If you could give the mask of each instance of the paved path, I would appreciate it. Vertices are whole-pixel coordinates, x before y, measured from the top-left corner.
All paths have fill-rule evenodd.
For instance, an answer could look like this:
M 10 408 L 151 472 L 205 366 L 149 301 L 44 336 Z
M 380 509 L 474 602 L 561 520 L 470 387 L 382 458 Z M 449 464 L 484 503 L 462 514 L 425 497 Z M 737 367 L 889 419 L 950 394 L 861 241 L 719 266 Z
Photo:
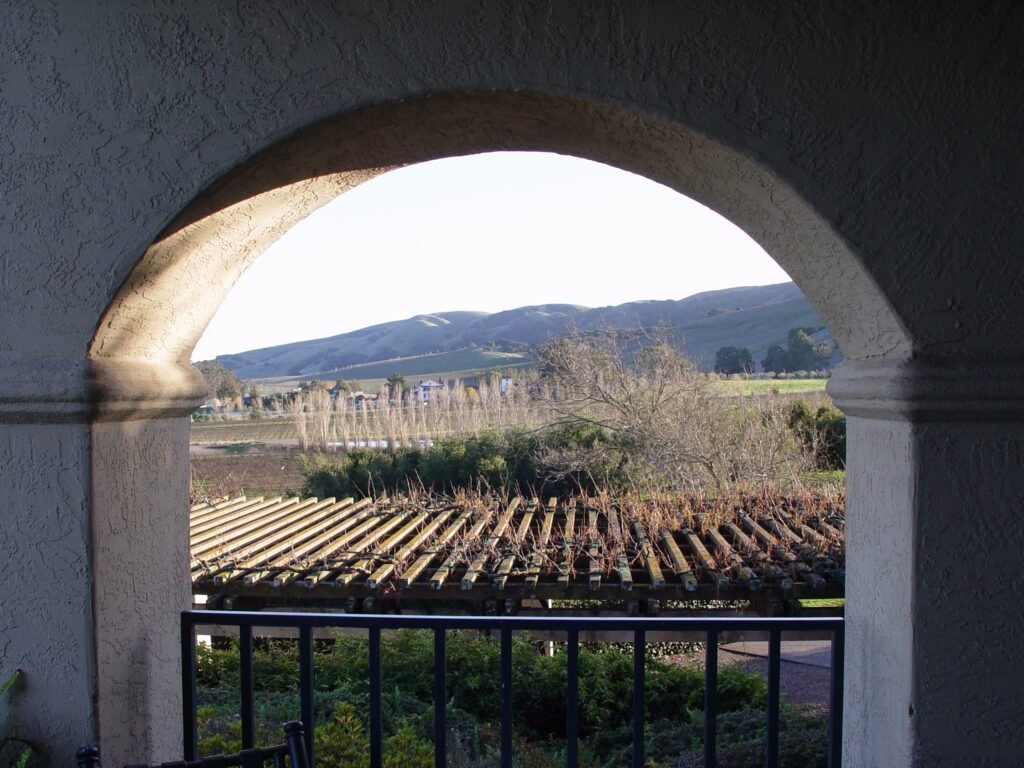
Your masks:
M 780 669 L 780 688 L 784 699 L 791 704 L 824 714 L 828 712 L 831 680 L 830 659 L 830 643 L 826 641 L 790 641 L 782 643 L 782 661 Z M 719 647 L 719 666 L 741 665 L 747 672 L 756 673 L 767 679 L 768 663 L 768 642 L 730 642 Z M 669 657 L 664 661 L 686 665 L 696 665 L 703 669 L 703 654 Z
M 829 669 L 831 665 L 831 641 L 783 641 L 781 649 L 783 662 L 801 664 Z M 719 649 L 735 654 L 768 659 L 768 641 L 760 642 L 740 642 L 723 644 Z
M 780 669 L 780 687 L 783 698 L 791 704 L 823 713 L 828 712 L 831 680 L 830 659 L 830 643 L 826 641 L 784 641 L 781 648 L 782 658 Z M 725 644 L 720 649 L 720 656 L 723 664 L 732 662 L 742 664 L 748 672 L 757 673 L 766 679 L 768 672 L 768 642 L 745 642 Z

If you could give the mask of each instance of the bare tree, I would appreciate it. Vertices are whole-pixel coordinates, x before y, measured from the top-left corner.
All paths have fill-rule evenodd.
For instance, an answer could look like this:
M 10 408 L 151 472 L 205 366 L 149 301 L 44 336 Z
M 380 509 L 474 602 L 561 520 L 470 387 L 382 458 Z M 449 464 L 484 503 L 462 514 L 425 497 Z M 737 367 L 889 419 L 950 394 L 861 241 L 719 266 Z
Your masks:
M 301 392 L 297 392 L 291 400 L 285 404 L 285 409 L 292 417 L 300 450 L 304 451 L 308 450 L 309 444 L 307 417 L 305 410 L 306 406 L 306 398 L 305 394 Z
M 347 396 L 347 392 L 338 388 L 334 403 L 333 433 L 342 452 L 348 452 L 350 438 L 353 428 L 353 416 L 352 409 Z
M 766 406 L 768 401 L 722 397 L 714 382 L 669 343 L 665 332 L 605 330 L 586 334 L 576 329 L 542 347 L 539 369 L 552 390 L 550 405 L 556 415 L 555 423 L 565 426 L 589 425 L 609 437 L 586 448 L 559 449 L 545 457 L 554 474 L 563 476 L 595 465 L 603 453 L 615 452 L 630 457 L 630 480 L 639 487 L 693 490 L 709 485 L 721 489 L 737 481 L 770 480 L 799 461 L 800 453 L 781 416 Z
M 332 408 L 332 397 L 325 388 L 317 387 L 310 390 L 306 398 L 309 412 L 309 416 L 313 427 L 313 445 L 316 450 L 327 452 L 330 444 L 330 439 Z

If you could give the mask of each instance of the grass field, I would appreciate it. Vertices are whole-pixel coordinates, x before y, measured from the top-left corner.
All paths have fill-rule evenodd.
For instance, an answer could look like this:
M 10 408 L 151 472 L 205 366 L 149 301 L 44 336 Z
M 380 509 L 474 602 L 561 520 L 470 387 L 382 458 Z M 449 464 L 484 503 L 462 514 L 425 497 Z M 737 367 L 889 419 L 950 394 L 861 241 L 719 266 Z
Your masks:
M 723 392 L 733 394 L 788 394 L 811 393 L 824 393 L 828 379 L 747 379 L 745 380 L 722 380 L 718 385 L 722 387 Z
M 802 599 L 799 601 L 803 607 L 812 608 L 843 608 L 845 605 L 845 598 L 829 598 L 823 599 L 819 598 L 817 599 Z

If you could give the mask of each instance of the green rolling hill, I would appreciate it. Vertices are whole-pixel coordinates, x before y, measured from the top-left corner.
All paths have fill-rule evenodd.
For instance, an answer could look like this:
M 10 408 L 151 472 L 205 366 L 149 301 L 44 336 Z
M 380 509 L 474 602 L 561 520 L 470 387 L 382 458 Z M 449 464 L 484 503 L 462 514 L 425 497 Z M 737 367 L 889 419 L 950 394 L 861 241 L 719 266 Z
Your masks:
M 339 335 L 219 356 L 217 360 L 243 378 L 284 381 L 299 378 L 342 378 L 362 380 L 383 378 L 395 372 L 418 377 L 454 372 L 468 372 L 527 364 L 532 360 L 530 348 L 575 326 L 587 331 L 604 327 L 625 328 L 665 326 L 690 356 L 706 369 L 713 365 L 715 353 L 722 346 L 748 347 L 758 363 L 771 343 L 784 344 L 789 330 L 797 326 L 823 329 L 814 336 L 819 340 L 831 340 L 818 314 L 792 282 L 766 286 L 742 287 L 702 293 L 676 301 L 644 301 L 594 309 L 570 304 L 530 306 L 494 313 L 460 311 L 418 316 L 369 327 Z

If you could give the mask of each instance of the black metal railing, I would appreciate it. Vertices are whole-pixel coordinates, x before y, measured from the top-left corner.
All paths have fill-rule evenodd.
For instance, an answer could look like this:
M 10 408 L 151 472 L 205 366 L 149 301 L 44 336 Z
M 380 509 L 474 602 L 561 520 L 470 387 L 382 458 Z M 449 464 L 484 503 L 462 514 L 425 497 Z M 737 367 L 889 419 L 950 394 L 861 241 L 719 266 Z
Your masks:
M 381 630 L 432 629 L 434 638 L 434 743 L 436 768 L 447 766 L 446 709 L 446 632 L 466 630 L 498 632 L 500 639 L 500 768 L 512 767 L 512 632 L 563 633 L 567 636 L 566 759 L 567 768 L 576 768 L 578 752 L 578 689 L 580 632 L 631 633 L 633 641 L 632 768 L 644 766 L 644 700 L 645 650 L 648 633 L 701 634 L 706 642 L 704 724 L 704 768 L 716 768 L 718 642 L 722 633 L 767 634 L 769 642 L 766 730 L 766 767 L 779 768 L 781 638 L 785 633 L 828 633 L 831 637 L 831 684 L 829 718 L 829 768 L 840 768 L 841 757 L 844 626 L 842 618 L 790 618 L 692 617 L 680 618 L 368 615 L 209 611 L 187 611 L 182 614 L 182 660 L 184 747 L 187 761 L 198 758 L 196 654 L 196 627 L 208 625 L 239 628 L 242 747 L 254 747 L 255 733 L 253 662 L 253 627 L 298 629 L 299 646 L 300 706 L 311 763 L 313 759 L 314 701 L 313 630 L 324 628 L 367 629 L 369 641 L 370 736 L 370 768 L 382 767 L 383 739 L 381 701 Z

